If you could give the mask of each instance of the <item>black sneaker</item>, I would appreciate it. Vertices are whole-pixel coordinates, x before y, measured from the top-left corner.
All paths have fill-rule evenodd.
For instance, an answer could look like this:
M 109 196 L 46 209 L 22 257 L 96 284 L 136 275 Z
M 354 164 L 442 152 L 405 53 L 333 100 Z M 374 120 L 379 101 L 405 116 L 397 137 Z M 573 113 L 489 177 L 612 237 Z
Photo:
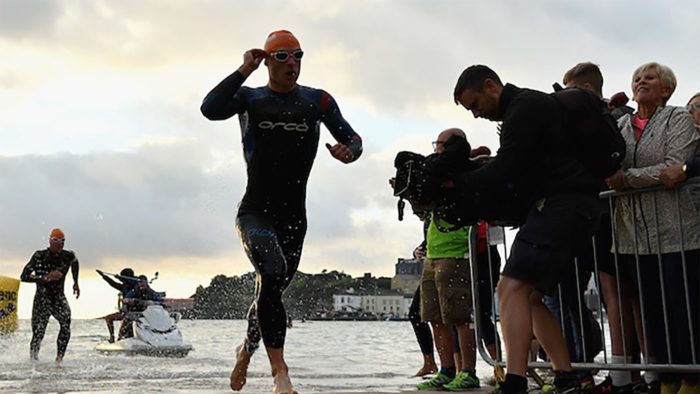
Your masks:
M 595 382 L 592 376 L 591 375 L 587 375 L 579 379 L 580 389 L 581 392 L 587 394 L 595 394 L 595 391 L 596 387 Z
M 602 382 L 596 385 L 592 394 L 641 394 L 641 391 L 637 391 L 636 387 L 642 385 L 646 391 L 646 385 L 642 383 L 632 383 L 622 386 L 617 386 L 613 385 L 612 380 L 609 375 Z
M 631 384 L 631 389 L 630 389 L 633 394 L 660 394 L 661 390 L 661 382 L 657 380 L 651 381 L 653 382 L 647 383 L 643 380 L 637 383 Z
M 597 394 L 613 394 L 615 391 L 616 387 L 613 385 L 612 380 L 610 376 L 606 376 L 606 378 L 600 383 L 594 386 L 594 393 Z

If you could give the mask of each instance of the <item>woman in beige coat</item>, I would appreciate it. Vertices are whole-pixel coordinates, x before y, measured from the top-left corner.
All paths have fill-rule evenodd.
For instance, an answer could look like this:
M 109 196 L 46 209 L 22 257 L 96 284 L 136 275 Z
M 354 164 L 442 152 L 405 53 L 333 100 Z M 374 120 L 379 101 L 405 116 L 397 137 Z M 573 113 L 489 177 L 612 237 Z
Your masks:
M 675 190 L 648 191 L 615 198 L 614 229 L 617 238 L 615 248 L 638 286 L 644 317 L 643 321 L 648 361 L 652 363 L 693 364 L 690 336 L 695 335 L 696 358 L 700 356 L 699 343 L 700 287 L 700 216 L 686 186 Z M 637 111 L 620 119 L 619 124 L 627 145 L 623 168 L 607 180 L 611 189 L 619 190 L 658 186 L 660 173 L 669 166 L 686 161 L 697 152 L 700 137 L 693 126 L 693 119 L 685 108 L 665 105 L 676 87 L 676 78 L 671 69 L 655 62 L 641 65 L 634 73 L 632 80 L 633 96 L 638 105 Z M 676 393 L 681 379 L 690 387 L 697 384 L 697 374 L 664 373 L 660 375 L 664 393 Z M 684 283 L 690 283 L 687 298 Z M 688 313 L 693 326 L 689 328 Z M 688 273 L 684 278 L 684 264 Z M 670 350 L 667 345 L 667 335 L 670 343 Z M 663 307 L 665 301 L 666 315 Z

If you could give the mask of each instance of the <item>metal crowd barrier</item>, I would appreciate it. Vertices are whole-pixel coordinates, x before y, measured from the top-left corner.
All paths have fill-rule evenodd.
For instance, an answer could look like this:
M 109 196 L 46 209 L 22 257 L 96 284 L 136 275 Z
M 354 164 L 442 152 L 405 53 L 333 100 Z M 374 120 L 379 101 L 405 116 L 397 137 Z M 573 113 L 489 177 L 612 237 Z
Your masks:
M 697 289 L 700 284 L 697 278 L 688 278 L 688 265 L 693 264 L 700 265 L 700 261 L 686 261 L 685 253 L 680 253 L 685 293 L 685 304 L 689 335 L 687 342 L 692 358 L 692 364 L 668 363 L 656 363 L 646 357 L 640 356 L 633 343 L 627 343 L 623 333 L 622 338 L 623 356 L 632 356 L 635 361 L 620 363 L 612 363 L 611 340 L 606 311 L 604 310 L 595 247 L 595 239 L 592 239 L 594 269 L 592 273 L 593 282 L 588 281 L 599 295 L 590 308 L 581 296 L 584 292 L 580 285 L 582 279 L 579 275 L 579 261 L 575 259 L 574 263 L 575 269 L 578 318 L 578 333 L 585 332 L 585 308 L 592 309 L 602 340 L 602 350 L 594 355 L 587 354 L 587 339 L 585 335 L 578 335 L 577 339 L 583 352 L 582 359 L 592 361 L 584 362 L 572 362 L 573 368 L 579 370 L 614 370 L 676 372 L 700 372 L 700 354 L 697 354 L 696 347 L 700 338 L 700 328 L 694 325 L 692 315 L 700 312 L 691 310 L 689 288 Z M 645 226 L 657 228 L 659 222 L 656 192 L 662 190 L 672 193 L 675 197 L 674 220 L 678 225 L 681 242 L 681 249 L 686 252 L 683 242 L 686 232 L 681 219 L 685 213 L 681 211 L 679 195 L 681 188 L 694 188 L 692 197 L 699 213 L 700 209 L 700 176 L 688 180 L 678 188 L 670 190 L 662 186 L 618 192 L 608 191 L 600 194 L 600 198 L 607 200 L 611 215 L 613 254 L 613 259 L 615 267 L 618 303 L 621 304 L 620 261 L 617 232 L 613 210 L 618 199 L 628 199 L 632 204 L 643 195 L 651 195 L 654 213 L 651 218 L 646 218 Z M 483 360 L 493 366 L 504 366 L 504 351 L 498 327 L 498 302 L 495 290 L 498 279 L 490 275 L 487 279 L 491 285 L 492 295 L 491 317 L 494 322 L 494 335 L 501 340 L 496 341 L 496 358 L 491 357 L 481 340 L 482 314 L 479 308 L 481 295 L 478 288 L 477 245 L 477 227 L 473 225 L 470 238 L 470 253 L 475 334 L 477 338 L 477 348 Z M 661 267 L 661 244 L 657 235 L 655 254 L 659 269 L 661 300 L 663 315 L 658 317 L 664 325 L 667 360 L 675 360 L 671 351 L 671 340 L 669 331 L 668 308 L 664 283 L 664 273 Z M 501 270 L 507 260 L 510 246 L 516 230 L 508 231 L 500 227 L 494 227 L 486 233 L 488 245 L 497 245 L 501 255 Z M 642 337 L 647 338 L 647 327 L 644 314 L 645 289 L 636 285 L 637 295 L 640 304 Z M 635 230 L 634 239 L 635 251 L 634 256 L 636 272 L 636 283 L 642 283 L 638 235 Z M 546 361 L 531 361 L 528 368 L 551 369 L 551 363 Z M 625 326 L 636 322 L 624 320 L 621 306 L 620 309 L 621 330 L 624 334 Z M 565 327 L 564 307 L 560 302 L 562 332 L 566 332 Z M 649 355 L 648 342 L 645 338 L 641 353 Z M 488 264 L 492 263 L 492 257 L 488 247 Z M 560 284 L 558 300 L 562 301 Z M 635 217 L 634 229 L 637 223 Z

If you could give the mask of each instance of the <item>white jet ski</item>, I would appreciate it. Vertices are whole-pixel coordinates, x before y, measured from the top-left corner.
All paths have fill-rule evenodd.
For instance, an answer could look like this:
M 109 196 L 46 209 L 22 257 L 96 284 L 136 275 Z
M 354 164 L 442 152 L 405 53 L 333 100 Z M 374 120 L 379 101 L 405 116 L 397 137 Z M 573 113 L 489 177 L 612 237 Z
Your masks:
M 133 320 L 133 337 L 121 339 L 113 343 L 102 340 L 95 349 L 103 353 L 122 354 L 137 354 L 162 357 L 185 357 L 192 348 L 191 343 L 183 338 L 182 334 L 177 326 L 180 317 L 179 313 L 169 313 L 159 304 L 151 304 L 142 312 L 128 312 L 127 317 Z

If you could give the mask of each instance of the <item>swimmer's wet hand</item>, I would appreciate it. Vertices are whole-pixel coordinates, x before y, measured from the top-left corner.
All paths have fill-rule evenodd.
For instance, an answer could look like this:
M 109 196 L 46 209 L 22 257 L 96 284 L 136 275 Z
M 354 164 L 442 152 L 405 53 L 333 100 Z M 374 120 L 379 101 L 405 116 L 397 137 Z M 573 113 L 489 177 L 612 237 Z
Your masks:
M 340 161 L 344 163 L 349 163 L 354 160 L 354 156 L 350 150 L 346 145 L 339 143 L 332 146 L 328 143 L 324 144 L 333 157 Z
M 238 71 L 242 74 L 247 77 L 248 76 L 259 67 L 260 64 L 265 58 L 267 56 L 264 50 L 256 48 L 248 50 L 244 53 L 243 58 L 243 64 L 239 67 Z
M 56 270 L 50 272 L 44 276 L 44 280 L 48 282 L 60 280 L 63 276 L 63 275 L 60 271 Z

